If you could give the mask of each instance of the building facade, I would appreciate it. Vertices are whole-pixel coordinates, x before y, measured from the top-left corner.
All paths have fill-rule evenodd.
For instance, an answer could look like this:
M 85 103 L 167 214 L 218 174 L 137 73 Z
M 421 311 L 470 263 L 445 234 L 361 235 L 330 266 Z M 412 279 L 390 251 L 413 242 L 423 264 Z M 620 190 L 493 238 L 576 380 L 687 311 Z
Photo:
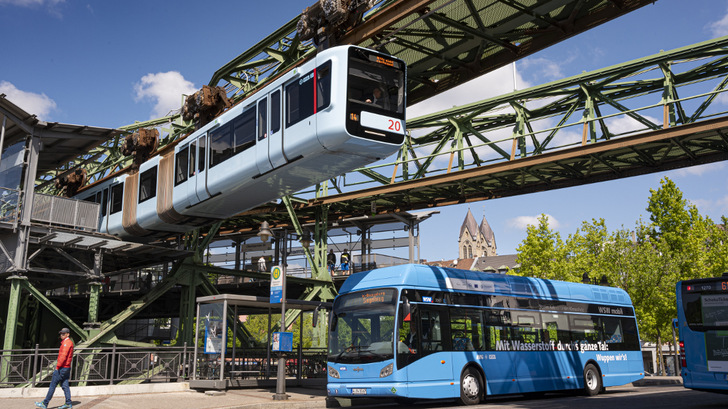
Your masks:
M 497 247 L 494 233 L 484 216 L 479 226 L 469 208 L 465 218 L 462 224 L 458 240 L 459 254 L 459 259 L 471 259 L 479 257 L 489 257 L 497 255 Z

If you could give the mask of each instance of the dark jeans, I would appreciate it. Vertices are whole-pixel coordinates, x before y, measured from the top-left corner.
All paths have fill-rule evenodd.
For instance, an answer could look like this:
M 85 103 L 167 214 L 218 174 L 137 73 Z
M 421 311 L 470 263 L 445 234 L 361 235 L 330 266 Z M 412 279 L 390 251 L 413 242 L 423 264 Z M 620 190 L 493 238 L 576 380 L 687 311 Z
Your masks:
M 43 403 L 47 406 L 52 398 L 58 383 L 60 383 L 65 396 L 65 404 L 72 404 L 69 384 L 70 374 L 70 368 L 62 368 L 54 371 L 52 377 L 48 393 Z

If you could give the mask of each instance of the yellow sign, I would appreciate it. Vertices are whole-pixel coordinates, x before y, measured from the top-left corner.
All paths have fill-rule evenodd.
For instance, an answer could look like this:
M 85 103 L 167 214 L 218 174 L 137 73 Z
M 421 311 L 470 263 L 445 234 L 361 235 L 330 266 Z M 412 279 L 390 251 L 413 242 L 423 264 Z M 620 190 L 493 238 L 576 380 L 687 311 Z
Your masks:
M 281 277 L 281 272 L 282 274 L 281 267 L 279 266 L 276 266 L 272 267 L 272 276 L 273 280 L 279 280 Z

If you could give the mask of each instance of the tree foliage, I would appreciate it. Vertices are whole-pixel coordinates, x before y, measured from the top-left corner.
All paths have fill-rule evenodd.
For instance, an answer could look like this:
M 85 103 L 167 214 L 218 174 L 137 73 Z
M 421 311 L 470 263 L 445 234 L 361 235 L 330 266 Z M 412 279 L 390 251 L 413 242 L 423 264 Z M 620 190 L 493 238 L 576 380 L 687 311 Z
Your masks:
M 606 277 L 610 285 L 622 288 L 629 294 L 635 307 L 642 339 L 655 342 L 665 341 L 670 329 L 672 318 L 676 317 L 675 290 L 676 283 L 681 280 L 718 276 L 728 270 L 728 219 L 724 215 L 720 224 L 715 224 L 710 218 L 701 216 L 696 207 L 687 201 L 675 183 L 665 177 L 657 190 L 650 189 L 650 195 L 647 201 L 648 223 L 638 219 L 633 231 L 623 228 L 609 232 L 603 219 L 582 222 L 581 227 L 565 241 L 561 241 L 560 235 L 549 227 L 547 218 L 542 215 L 537 226 L 528 226 L 526 237 L 517 249 L 520 275 L 577 282 L 587 275 L 591 280 Z

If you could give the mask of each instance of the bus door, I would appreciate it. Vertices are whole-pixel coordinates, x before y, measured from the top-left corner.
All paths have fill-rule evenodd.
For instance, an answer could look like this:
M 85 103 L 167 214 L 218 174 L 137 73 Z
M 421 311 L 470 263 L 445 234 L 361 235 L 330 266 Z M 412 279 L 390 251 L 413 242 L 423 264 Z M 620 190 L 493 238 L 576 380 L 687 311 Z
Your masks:
M 419 305 L 412 315 L 410 324 L 415 323 L 414 331 L 410 337 L 413 341 L 410 346 L 411 352 L 415 357 L 414 362 L 407 366 L 407 378 L 409 382 L 425 382 L 437 380 L 450 380 L 454 379 L 451 352 L 444 352 L 450 350 L 449 342 L 449 335 L 444 334 L 445 323 L 448 318 L 447 311 L 441 307 Z
M 190 200 L 190 206 L 194 205 L 211 197 L 206 187 L 207 177 L 207 156 L 206 152 L 207 142 L 207 135 L 206 133 L 190 144 L 189 162 L 188 173 L 189 171 L 188 189 L 188 193 Z
M 483 365 L 487 384 L 492 394 L 503 394 L 518 393 L 519 391 L 517 380 L 515 361 L 518 353 L 512 352 L 511 331 L 511 312 L 507 310 L 496 309 L 486 310 L 486 327 L 485 331 L 487 352 L 487 359 Z

